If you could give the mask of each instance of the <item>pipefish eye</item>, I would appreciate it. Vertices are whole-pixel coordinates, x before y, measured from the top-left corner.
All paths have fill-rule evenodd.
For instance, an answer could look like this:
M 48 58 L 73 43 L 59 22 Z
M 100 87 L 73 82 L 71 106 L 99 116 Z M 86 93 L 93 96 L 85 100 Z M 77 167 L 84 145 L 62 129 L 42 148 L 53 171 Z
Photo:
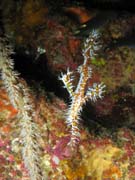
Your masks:
M 99 40 L 96 39 L 92 41 L 96 42 L 95 43 L 95 44 L 99 43 Z

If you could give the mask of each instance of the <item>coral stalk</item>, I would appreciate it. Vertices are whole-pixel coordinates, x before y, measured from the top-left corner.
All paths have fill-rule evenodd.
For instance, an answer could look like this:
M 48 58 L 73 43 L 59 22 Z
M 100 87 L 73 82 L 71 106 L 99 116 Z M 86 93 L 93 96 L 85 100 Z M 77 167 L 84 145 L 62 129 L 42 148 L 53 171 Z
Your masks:
M 34 118 L 34 106 L 31 101 L 29 93 L 29 89 L 21 82 L 20 81 L 18 75 L 19 74 L 14 71 L 14 63 L 12 59 L 10 57 L 13 52 L 12 48 L 6 45 L 4 40 L 0 38 L 0 67 L 2 80 L 5 87 L 9 96 L 10 100 L 12 104 L 18 111 L 18 117 L 20 121 L 21 136 L 22 148 L 22 155 L 24 162 L 25 166 L 27 169 L 31 180 L 44 180 L 46 179 L 42 172 L 40 157 L 40 148 L 38 144 L 38 140 L 40 137 L 37 126 L 36 125 L 33 120 Z
M 96 102 L 97 98 L 102 98 L 102 95 L 104 91 L 105 86 L 103 83 L 99 84 L 94 83 L 93 87 L 89 87 L 87 91 L 87 83 L 90 78 L 91 78 L 92 70 L 89 66 L 89 61 L 87 60 L 91 59 L 97 55 L 97 53 L 101 48 L 100 38 L 99 35 L 98 31 L 92 31 L 92 33 L 90 33 L 90 35 L 86 40 L 84 44 L 84 48 L 82 53 L 84 58 L 84 62 L 80 67 L 79 65 L 78 71 L 80 75 L 80 78 L 77 86 L 75 90 L 73 90 L 72 79 L 71 74 L 73 74 L 73 72 L 67 71 L 67 74 L 62 74 L 60 78 L 58 79 L 62 80 L 69 93 L 71 97 L 71 103 L 70 107 L 68 111 L 67 119 L 67 122 L 71 128 L 71 139 L 69 143 L 70 146 L 72 147 L 76 146 L 76 145 L 80 138 L 79 126 L 80 114 L 83 105 L 90 99 Z

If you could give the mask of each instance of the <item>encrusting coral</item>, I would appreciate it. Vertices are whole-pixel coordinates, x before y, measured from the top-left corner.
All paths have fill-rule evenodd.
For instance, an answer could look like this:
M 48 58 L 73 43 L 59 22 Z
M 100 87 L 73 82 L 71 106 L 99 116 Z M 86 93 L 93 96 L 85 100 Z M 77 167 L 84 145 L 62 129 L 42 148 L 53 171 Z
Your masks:
M 114 161 L 114 159 L 120 158 L 121 153 L 122 155 L 122 150 L 121 150 L 118 148 L 111 145 L 105 145 L 107 146 L 102 148 L 98 148 L 91 150 L 88 154 L 87 160 L 86 158 L 84 161 L 84 162 L 87 172 L 92 178 L 92 180 L 96 179 L 97 180 L 102 180 L 102 179 L 105 175 L 104 176 L 104 172 L 108 171 L 112 171 L 110 170 L 114 168 L 118 171 L 112 172 L 112 177 L 113 175 L 117 178 L 114 179 L 121 178 L 122 174 L 119 167 L 116 166 L 113 161 Z M 107 178 L 107 175 L 106 176 Z
M 18 73 L 14 71 L 14 63 L 12 59 L 10 57 L 13 52 L 12 48 L 6 44 L 6 40 L 0 39 L 0 64 L 1 76 L 5 87 L 9 96 L 9 98 L 12 104 L 18 111 L 18 117 L 20 125 L 21 133 L 22 150 L 22 154 L 24 162 L 25 165 L 28 170 L 31 180 L 42 180 L 46 179 L 42 172 L 41 164 L 40 159 L 40 148 L 38 144 L 38 139 L 40 136 L 39 132 L 38 134 L 38 129 L 36 125 L 33 120 L 35 115 L 34 114 L 34 107 L 29 95 L 29 90 L 26 85 L 25 85 L 19 80 Z
M 80 117 L 80 113 L 82 109 L 83 104 L 85 104 L 90 98 L 92 101 L 96 101 L 98 97 L 99 98 L 102 98 L 102 95 L 104 91 L 105 85 L 102 83 L 98 84 L 94 83 L 93 86 L 94 87 L 88 87 L 88 91 L 87 88 L 86 90 L 88 81 L 91 77 L 92 71 L 90 67 L 89 66 L 89 61 L 87 60 L 91 59 L 97 55 L 97 53 L 101 48 L 101 44 L 100 39 L 99 32 L 95 30 L 96 31 L 92 31 L 89 36 L 86 40 L 84 44 L 83 55 L 84 59 L 84 63 L 80 66 L 79 65 L 78 71 L 80 75 L 80 78 L 77 86 L 75 90 L 72 84 L 73 78 L 72 74 L 74 73 L 72 71 L 71 73 L 68 69 L 67 72 L 67 74 L 61 74 L 61 78 L 60 76 L 59 79 L 62 80 L 70 95 L 71 99 L 71 104 L 67 114 L 67 122 L 71 128 L 71 139 L 69 143 L 70 146 L 73 147 L 75 146 L 79 139 L 80 135 L 78 126 Z

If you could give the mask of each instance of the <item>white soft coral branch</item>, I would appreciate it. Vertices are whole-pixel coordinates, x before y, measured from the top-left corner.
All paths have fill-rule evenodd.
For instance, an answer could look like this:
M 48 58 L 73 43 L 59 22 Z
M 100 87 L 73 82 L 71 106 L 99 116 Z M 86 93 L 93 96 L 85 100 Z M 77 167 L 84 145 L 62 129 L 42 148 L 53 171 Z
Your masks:
M 29 96 L 29 91 L 27 87 L 22 83 L 20 81 L 18 77 L 18 73 L 14 72 L 14 65 L 13 61 L 10 57 L 11 53 L 13 52 L 11 48 L 6 45 L 4 40 L 0 38 L 0 67 L 2 79 L 9 96 L 10 100 L 12 104 L 18 111 L 18 115 L 20 122 L 21 135 L 22 147 L 22 154 L 24 162 L 25 165 L 28 170 L 30 177 L 31 180 L 45 180 L 46 176 L 43 175 L 41 166 L 40 155 L 40 148 L 38 144 L 38 139 L 40 138 L 36 124 L 33 122 L 34 116 L 34 109 L 33 105 Z

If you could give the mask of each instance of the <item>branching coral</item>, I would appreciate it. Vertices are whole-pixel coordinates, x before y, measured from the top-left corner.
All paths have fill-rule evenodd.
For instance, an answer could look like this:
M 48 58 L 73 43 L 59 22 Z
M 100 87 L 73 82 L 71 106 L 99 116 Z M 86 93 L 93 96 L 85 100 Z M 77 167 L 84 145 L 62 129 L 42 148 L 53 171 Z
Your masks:
M 43 175 L 42 173 L 40 159 L 40 149 L 38 144 L 38 140 L 39 136 L 38 129 L 36 125 L 33 121 L 34 117 L 34 108 L 31 101 L 28 88 L 19 80 L 18 73 L 14 71 L 14 65 L 13 61 L 10 57 L 10 56 L 13 52 L 12 48 L 6 45 L 4 40 L 0 39 L 0 67 L 2 79 L 9 96 L 10 100 L 12 104 L 18 111 L 18 117 L 20 121 L 21 136 L 22 146 L 22 154 L 25 165 L 28 170 L 31 180 L 42 180 L 46 179 Z
M 97 84 L 93 84 L 93 87 L 89 87 L 87 91 L 86 87 L 87 89 L 87 83 L 88 81 L 91 77 L 92 70 L 91 69 L 89 66 L 89 61 L 87 60 L 91 59 L 96 56 L 98 51 L 100 50 L 101 46 L 99 39 L 100 39 L 98 31 L 92 31 L 92 33 L 90 33 L 90 35 L 86 40 L 84 44 L 84 48 L 82 53 L 84 58 L 84 62 L 80 67 L 79 65 L 78 71 L 80 75 L 80 78 L 77 86 L 75 90 L 74 89 L 72 84 L 73 76 L 72 77 L 73 72 L 70 72 L 68 69 L 66 74 L 61 74 L 61 77 L 58 79 L 62 80 L 70 95 L 71 99 L 71 103 L 70 107 L 68 111 L 67 122 L 71 127 L 71 139 L 69 144 L 70 144 L 72 148 L 78 141 L 80 135 L 78 126 L 80 117 L 80 113 L 82 109 L 83 104 L 84 104 L 90 99 L 96 102 L 97 98 L 102 98 L 102 95 L 104 91 L 105 86 L 103 83 Z

